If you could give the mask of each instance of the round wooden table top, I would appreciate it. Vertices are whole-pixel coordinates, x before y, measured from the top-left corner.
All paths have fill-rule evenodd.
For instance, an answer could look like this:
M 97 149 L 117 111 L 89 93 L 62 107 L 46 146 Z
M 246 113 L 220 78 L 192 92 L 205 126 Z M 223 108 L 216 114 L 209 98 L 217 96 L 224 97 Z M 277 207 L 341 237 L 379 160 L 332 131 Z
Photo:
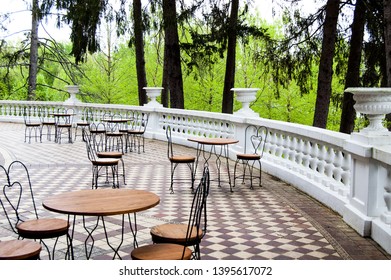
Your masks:
M 196 142 L 200 144 L 211 145 L 225 145 L 238 143 L 239 141 L 235 139 L 227 138 L 204 138 L 201 137 L 197 138 L 189 138 L 188 141 Z
M 142 211 L 153 207 L 160 203 L 160 197 L 149 191 L 129 189 L 90 189 L 70 192 L 54 195 L 46 199 L 43 203 L 43 207 L 48 210 L 64 214 L 96 216 L 106 216 L 131 213 Z

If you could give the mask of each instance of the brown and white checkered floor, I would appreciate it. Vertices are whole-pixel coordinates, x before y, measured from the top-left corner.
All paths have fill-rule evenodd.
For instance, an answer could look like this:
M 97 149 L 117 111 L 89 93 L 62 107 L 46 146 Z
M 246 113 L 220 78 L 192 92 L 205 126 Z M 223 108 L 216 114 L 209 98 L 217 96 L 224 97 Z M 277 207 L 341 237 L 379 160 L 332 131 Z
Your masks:
M 249 189 L 248 185 L 237 184 L 232 194 L 226 184 L 220 188 L 212 181 L 208 203 L 208 231 L 201 244 L 201 255 L 204 260 L 228 259 L 232 260 L 257 259 L 302 259 L 306 260 L 321 259 L 335 260 L 348 259 L 391 259 L 390 255 L 384 252 L 373 240 L 361 237 L 342 221 L 341 217 L 293 187 L 271 176 L 263 174 L 263 188 Z M 87 157 L 85 143 L 79 138 L 72 144 L 65 143 L 59 144 L 44 139 L 41 143 L 33 141 L 29 144 L 24 142 L 24 126 L 20 124 L 0 123 L 0 165 L 7 165 L 13 160 L 20 160 L 28 166 L 37 202 L 40 208 L 40 215 L 66 217 L 44 210 L 41 205 L 43 199 L 54 194 L 74 190 L 89 189 L 91 185 L 91 165 Z M 129 188 L 149 190 L 159 195 L 162 200 L 158 206 L 137 214 L 138 233 L 137 238 L 139 245 L 152 242 L 148 231 L 151 226 L 165 222 L 186 222 L 192 194 L 187 183 L 174 184 L 174 195 L 169 192 L 170 165 L 166 157 L 166 142 L 146 139 L 145 153 L 127 152 L 124 157 L 126 168 L 126 185 L 121 184 L 121 188 Z M 92 253 L 93 259 L 111 259 L 113 255 L 111 249 L 107 246 L 104 232 L 99 228 L 94 235 L 95 245 Z M 76 259 L 85 259 L 84 242 L 87 235 L 78 219 L 74 241 Z M 106 222 L 111 222 L 109 229 L 110 242 L 118 245 L 119 223 L 118 217 L 109 217 Z M 120 254 L 123 259 L 128 259 L 133 246 L 131 233 L 126 231 L 125 240 L 120 249 Z M 16 237 L 9 231 L 3 213 L 0 213 L 0 241 Z M 63 259 L 66 245 L 64 238 L 57 246 L 56 259 Z M 179 153 L 194 154 L 196 150 L 180 146 L 175 146 Z M 188 177 L 188 170 L 179 166 L 178 174 Z M 215 164 L 211 164 L 211 177 L 216 176 Z M 223 169 L 222 175 L 227 177 L 227 172 Z M 46 257 L 43 251 L 42 258 Z

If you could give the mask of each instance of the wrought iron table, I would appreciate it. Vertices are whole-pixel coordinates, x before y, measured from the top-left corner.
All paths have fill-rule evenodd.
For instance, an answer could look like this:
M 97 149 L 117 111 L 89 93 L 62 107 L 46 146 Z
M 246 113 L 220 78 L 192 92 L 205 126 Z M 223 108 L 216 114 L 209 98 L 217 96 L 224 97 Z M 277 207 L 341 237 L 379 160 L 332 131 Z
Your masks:
M 70 252 L 72 259 L 74 259 L 73 244 L 73 240 L 76 222 L 76 216 L 82 216 L 84 229 L 87 231 L 88 235 L 84 243 L 85 247 L 86 258 L 89 259 L 91 256 L 94 243 L 93 233 L 97 228 L 101 219 L 107 244 L 114 252 L 113 259 L 117 258 L 122 259 L 118 252 L 124 240 L 125 222 L 125 215 L 128 215 L 129 226 L 133 236 L 133 243 L 134 247 L 138 246 L 136 237 L 137 233 L 137 228 L 136 213 L 154 207 L 160 203 L 160 198 L 154 193 L 142 190 L 128 189 L 95 189 L 93 190 L 84 190 L 64 193 L 55 195 L 47 198 L 43 203 L 43 207 L 51 211 L 68 215 L 68 220 L 71 225 L 71 233 Z M 119 244 L 115 248 L 110 242 L 105 221 L 105 216 L 122 215 L 121 224 L 122 229 Z M 94 216 L 98 217 L 96 222 L 92 229 L 87 227 L 85 216 Z M 134 220 L 132 224 L 130 213 L 134 213 Z M 92 243 L 88 251 L 88 241 Z
M 197 144 L 195 169 L 197 169 L 198 164 L 201 154 L 203 158 L 205 165 L 208 165 L 209 159 L 211 158 L 212 154 L 216 156 L 216 164 L 218 173 L 218 177 L 217 179 L 219 188 L 221 185 L 221 177 L 220 173 L 221 173 L 220 169 L 221 165 L 221 157 L 224 157 L 226 160 L 226 166 L 228 174 L 228 181 L 230 188 L 231 193 L 232 191 L 232 187 L 229 166 L 229 152 L 228 145 L 238 143 L 239 141 L 235 139 L 225 138 L 206 138 L 198 137 L 196 138 L 189 138 L 188 141 L 196 142 Z M 206 146 L 210 147 L 210 149 L 206 151 Z

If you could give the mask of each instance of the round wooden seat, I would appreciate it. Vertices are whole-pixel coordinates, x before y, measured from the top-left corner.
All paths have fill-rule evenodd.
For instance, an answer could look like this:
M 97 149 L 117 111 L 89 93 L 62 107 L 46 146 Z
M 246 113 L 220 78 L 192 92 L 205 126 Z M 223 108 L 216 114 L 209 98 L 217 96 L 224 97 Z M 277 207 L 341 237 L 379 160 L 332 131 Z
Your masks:
M 119 161 L 119 159 L 107 158 L 98 158 L 97 160 L 93 161 L 92 162 L 93 165 L 102 166 L 109 166 L 118 165 Z
M 186 242 L 186 237 L 188 225 L 186 224 L 161 224 L 151 228 L 150 233 L 152 237 L 152 241 L 155 243 L 167 243 L 180 244 L 184 245 Z M 190 246 L 200 242 L 200 238 L 204 235 L 201 229 L 198 230 L 198 235 L 196 227 L 193 227 L 191 234 L 188 239 L 186 245 Z
M 240 160 L 258 160 L 260 159 L 260 155 L 256 154 L 237 154 L 237 159 Z
M 28 240 L 11 240 L 9 241 L 4 241 L 0 242 L 0 260 L 21 260 L 34 259 L 38 259 L 42 248 L 40 244 L 36 242 Z
M 183 155 L 176 155 L 171 157 L 170 156 L 169 160 L 174 163 L 190 163 L 195 162 L 195 157 L 191 156 Z
M 122 158 L 123 155 L 122 152 L 110 151 L 106 151 L 108 152 L 97 152 L 98 159 L 99 158 Z
M 183 245 L 164 243 L 159 244 L 153 244 L 140 247 L 134 249 L 131 253 L 131 258 L 134 260 L 190 260 L 192 252 L 189 248 L 185 248 Z
M 29 220 L 21 223 L 16 226 L 16 230 L 17 229 L 20 236 L 24 238 L 35 239 L 41 239 L 52 238 L 68 234 L 67 233 L 69 228 L 69 222 L 63 219 L 51 218 L 43 219 Z

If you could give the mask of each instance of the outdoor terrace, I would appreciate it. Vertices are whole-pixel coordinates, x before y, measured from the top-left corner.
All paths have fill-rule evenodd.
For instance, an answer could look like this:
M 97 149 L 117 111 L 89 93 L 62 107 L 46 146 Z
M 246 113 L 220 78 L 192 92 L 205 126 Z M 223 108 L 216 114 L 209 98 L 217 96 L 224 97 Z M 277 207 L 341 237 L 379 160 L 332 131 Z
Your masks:
M 167 109 L 156 105 L 143 107 L 81 103 L 75 100 L 62 103 L 1 101 L 0 146 L 0 164 L 8 164 L 14 159 L 20 160 L 28 165 L 38 204 L 45 198 L 53 194 L 74 190 L 89 189 L 91 185 L 91 165 L 87 157 L 85 144 L 80 138 L 73 144 L 64 143 L 59 144 L 43 139 L 42 143 L 33 141 L 29 144 L 24 142 L 23 106 L 41 106 L 52 112 L 56 107 L 65 106 L 75 108 L 76 112 L 87 106 L 93 109 L 98 120 L 106 111 L 125 113 L 129 110 L 136 110 L 150 113 L 150 121 L 147 128 L 145 153 L 129 152 L 125 154 L 127 184 L 120 187 L 149 190 L 160 196 L 161 202 L 155 207 L 137 214 L 139 245 L 151 242 L 149 229 L 154 225 L 169 221 L 186 222 L 188 212 L 184 211 L 192 197 L 188 184 L 178 184 L 174 186 L 175 194 L 169 194 L 170 171 L 164 127 L 171 125 L 176 148 L 187 154 L 196 153 L 195 145 L 186 140 L 190 136 L 232 137 L 240 141 L 230 148 L 230 163 L 232 171 L 235 152 L 243 151 L 244 129 L 248 124 L 265 125 L 270 128 L 263 162 L 263 188 L 249 189 L 248 185 L 237 185 L 231 193 L 228 184 L 219 188 L 212 181 L 208 203 L 208 231 L 201 244 L 201 255 L 203 259 L 389 259 L 389 225 L 387 220 L 386 191 L 383 184 L 387 179 L 387 150 L 382 146 L 372 158 L 364 153 L 368 145 L 361 146 L 355 142 L 349 147 L 350 136 L 314 128 L 268 120 L 254 116 L 230 115 L 184 110 Z M 355 179 L 357 165 L 365 168 L 365 162 L 378 166 L 376 186 L 365 192 L 356 185 L 369 183 Z M 95 239 L 94 259 L 111 259 L 112 255 L 107 247 L 103 233 L 99 232 Z M 83 259 L 85 232 L 80 226 L 74 240 L 76 259 Z M 119 252 L 123 259 L 127 259 L 132 248 L 132 239 L 129 234 Z M 115 239 L 119 229 L 118 220 L 113 216 L 109 235 Z M 5 221 L 1 220 L 0 238 L 4 239 L 11 238 Z M 58 247 L 59 259 L 64 257 L 65 244 L 64 239 Z M 357 196 L 369 198 L 358 207 Z M 210 164 L 212 178 L 216 176 L 215 164 Z M 40 208 L 41 215 L 56 215 Z M 222 175 L 227 176 L 226 170 L 222 168 Z M 196 183 L 200 180 L 197 173 Z

